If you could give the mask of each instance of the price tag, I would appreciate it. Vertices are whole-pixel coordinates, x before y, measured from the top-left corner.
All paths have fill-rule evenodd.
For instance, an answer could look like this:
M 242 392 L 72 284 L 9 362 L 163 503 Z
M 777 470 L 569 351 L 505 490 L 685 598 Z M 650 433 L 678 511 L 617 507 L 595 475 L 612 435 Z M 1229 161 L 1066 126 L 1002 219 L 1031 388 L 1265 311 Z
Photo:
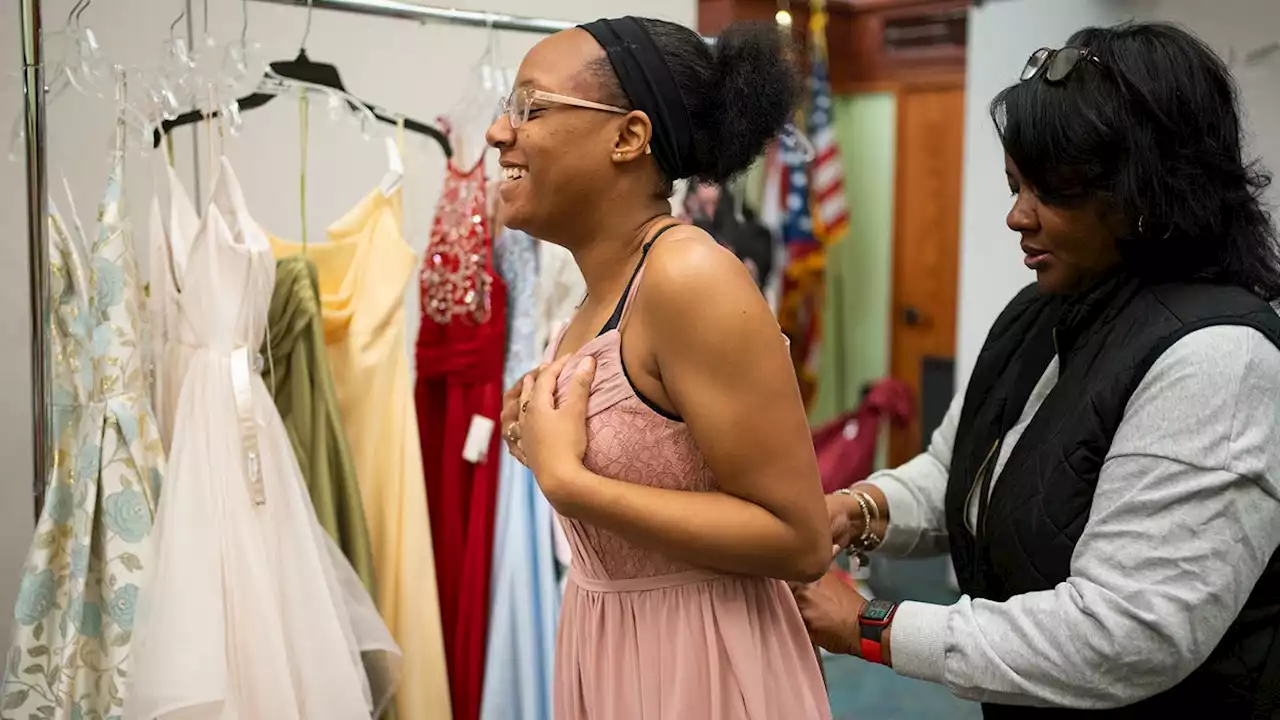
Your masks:
M 385 141 L 389 168 L 380 185 L 380 191 L 385 196 L 389 196 L 400 187 L 405 173 L 404 167 L 397 144 L 392 138 L 388 137 Z
M 851 419 L 842 427 L 842 435 L 845 440 L 850 441 L 856 438 L 859 432 L 859 424 L 857 419 Z
M 472 417 L 470 426 L 464 444 L 462 454 L 467 463 L 478 464 L 486 461 L 493 432 L 496 424 L 494 420 L 477 414 Z

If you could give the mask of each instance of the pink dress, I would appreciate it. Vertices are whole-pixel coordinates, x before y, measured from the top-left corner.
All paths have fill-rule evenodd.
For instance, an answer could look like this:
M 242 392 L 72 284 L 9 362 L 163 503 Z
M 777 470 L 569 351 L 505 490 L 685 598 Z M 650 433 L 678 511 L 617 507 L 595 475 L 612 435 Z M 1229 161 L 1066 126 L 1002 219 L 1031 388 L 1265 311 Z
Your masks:
M 698 568 L 635 546 L 612 532 L 561 517 L 573 551 L 573 564 L 563 603 L 556 649 L 554 701 L 556 720 L 829 720 L 831 713 L 818 661 L 791 593 L 783 582 L 761 577 L 733 576 Z M 655 412 L 633 389 L 622 368 L 619 329 L 607 329 L 574 354 L 594 356 L 598 365 L 588 404 L 588 444 L 584 464 L 596 474 L 629 482 L 692 492 L 714 491 L 718 484 L 686 425 Z M 625 309 L 639 284 L 638 271 L 616 317 L 625 321 Z M 563 392 L 576 364 L 568 363 L 556 394 Z M 549 347 L 550 357 L 558 350 L 559 336 Z

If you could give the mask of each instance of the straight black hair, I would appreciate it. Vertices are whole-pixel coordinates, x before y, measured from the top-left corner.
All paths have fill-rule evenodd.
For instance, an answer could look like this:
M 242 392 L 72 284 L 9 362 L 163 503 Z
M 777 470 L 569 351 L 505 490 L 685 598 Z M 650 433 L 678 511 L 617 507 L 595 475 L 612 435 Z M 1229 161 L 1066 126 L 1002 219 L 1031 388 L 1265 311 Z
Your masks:
M 1269 301 L 1280 298 L 1280 259 L 1275 230 L 1260 197 L 1272 178 L 1257 162 L 1244 159 L 1238 92 L 1227 66 L 1204 42 L 1182 29 L 1166 23 L 1131 23 L 1109 28 L 1086 28 L 1073 34 L 1066 45 L 1087 48 L 1097 60 L 1083 60 L 1062 82 L 1047 82 L 1042 74 L 1004 89 L 989 108 L 1005 150 L 1031 188 L 1048 205 L 1068 206 L 1094 197 L 1123 216 L 1131 231 L 1118 242 L 1127 270 L 1156 281 L 1195 279 L 1241 285 Z

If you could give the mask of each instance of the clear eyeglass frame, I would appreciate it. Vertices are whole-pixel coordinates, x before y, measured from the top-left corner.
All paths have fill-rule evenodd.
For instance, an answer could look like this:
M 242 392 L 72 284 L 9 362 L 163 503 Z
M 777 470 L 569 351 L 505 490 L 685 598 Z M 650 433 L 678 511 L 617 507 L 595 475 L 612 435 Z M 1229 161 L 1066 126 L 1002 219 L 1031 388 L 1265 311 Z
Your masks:
M 527 122 L 529 114 L 537 102 L 588 109 L 617 114 L 626 114 L 632 111 L 620 107 L 525 87 L 514 89 L 511 94 L 500 101 L 499 112 L 507 117 L 512 129 L 517 129 Z M 802 131 L 793 124 L 787 123 L 777 139 L 784 152 L 797 153 L 801 161 L 806 163 L 811 162 L 817 157 L 816 149 Z
M 500 112 L 506 115 L 513 129 L 518 128 L 528 121 L 528 115 L 536 102 L 594 110 L 616 114 L 628 114 L 630 110 L 615 106 L 525 87 L 517 89 L 500 101 Z

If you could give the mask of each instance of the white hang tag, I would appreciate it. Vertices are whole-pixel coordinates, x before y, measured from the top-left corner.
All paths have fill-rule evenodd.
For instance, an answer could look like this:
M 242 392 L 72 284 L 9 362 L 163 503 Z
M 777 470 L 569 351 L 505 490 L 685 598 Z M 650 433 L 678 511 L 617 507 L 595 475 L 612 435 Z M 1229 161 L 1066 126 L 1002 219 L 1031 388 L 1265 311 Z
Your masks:
M 387 196 L 394 192 L 400 187 L 404 174 L 404 165 L 396 142 L 388 136 L 385 140 L 388 158 L 388 171 L 380 185 L 380 190 L 383 195 Z
M 487 459 L 490 443 L 495 427 L 495 420 L 479 415 L 472 415 L 471 423 L 464 444 L 462 454 L 466 461 L 473 464 L 483 463 Z
M 845 440 L 853 440 L 859 435 L 859 422 L 855 419 L 851 419 L 842 427 L 842 435 Z

